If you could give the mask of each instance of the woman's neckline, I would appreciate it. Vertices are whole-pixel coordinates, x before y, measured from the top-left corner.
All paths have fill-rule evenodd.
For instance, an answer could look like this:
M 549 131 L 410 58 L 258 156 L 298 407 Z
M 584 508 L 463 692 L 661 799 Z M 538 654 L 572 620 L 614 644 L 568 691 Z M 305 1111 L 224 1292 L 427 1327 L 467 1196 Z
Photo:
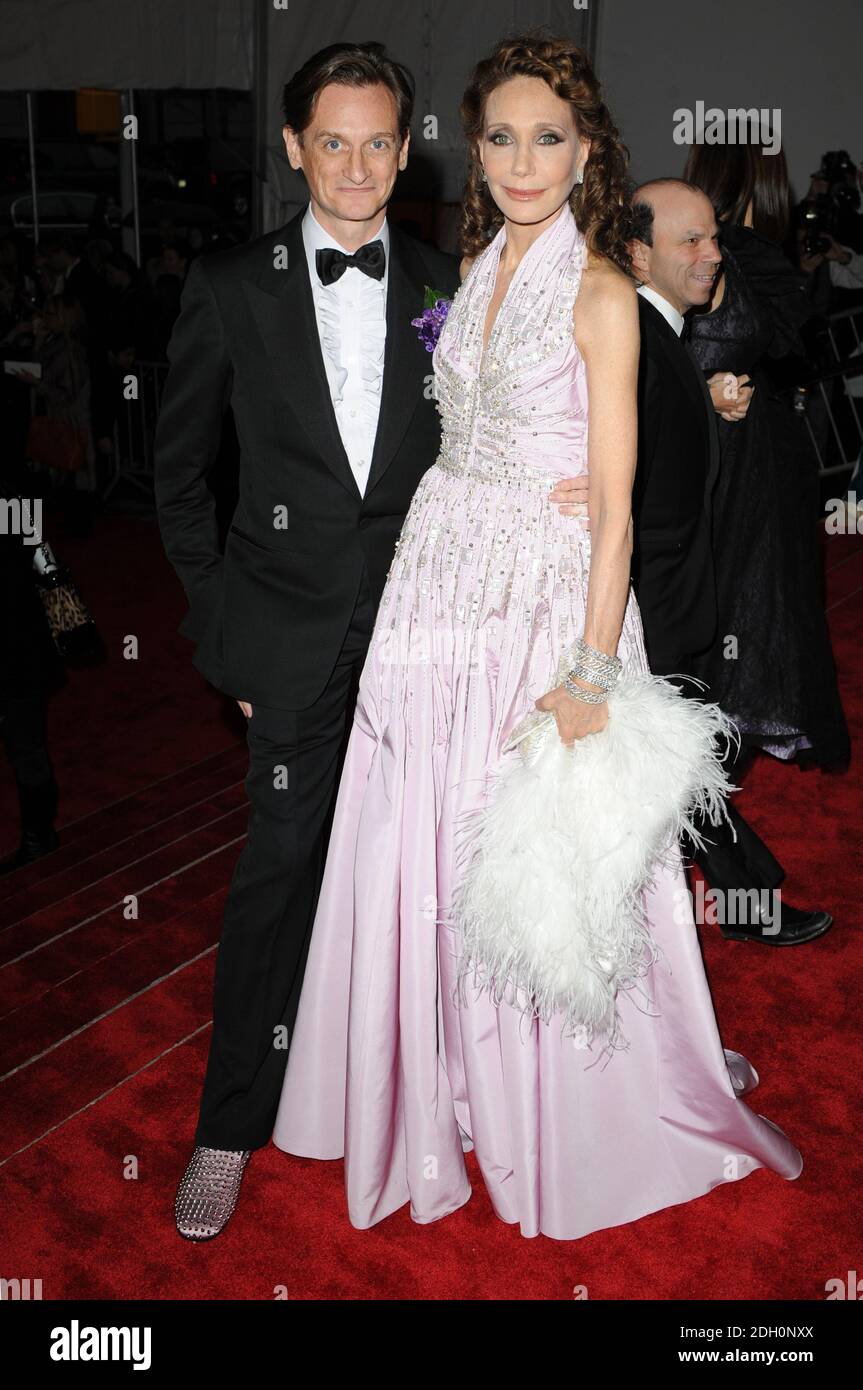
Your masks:
M 503 249 L 506 244 L 506 223 L 502 225 L 489 248 L 497 244 L 497 249 L 489 269 L 488 280 L 488 291 L 483 300 L 481 322 L 480 349 L 478 375 L 482 376 L 489 352 L 500 322 L 502 313 L 513 290 L 523 277 L 525 265 L 534 255 L 537 247 L 547 239 L 567 216 L 575 222 L 571 207 L 567 201 L 562 206 L 557 216 L 534 240 L 525 251 L 513 272 L 510 282 L 497 310 L 486 340 L 483 339 L 487 315 L 494 293 Z

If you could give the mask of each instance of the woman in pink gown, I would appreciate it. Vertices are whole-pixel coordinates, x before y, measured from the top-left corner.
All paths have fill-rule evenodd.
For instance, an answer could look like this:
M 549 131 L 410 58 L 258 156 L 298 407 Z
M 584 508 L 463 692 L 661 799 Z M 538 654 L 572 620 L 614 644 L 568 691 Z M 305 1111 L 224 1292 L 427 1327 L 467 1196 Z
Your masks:
M 580 636 L 597 641 L 590 617 L 600 593 L 614 595 L 613 565 L 589 595 L 591 553 L 600 554 L 601 525 L 588 532 L 548 501 L 554 482 L 588 470 L 588 372 L 575 330 L 587 293 L 574 310 L 593 249 L 572 208 L 589 222 L 615 133 L 585 59 L 567 40 L 529 40 L 503 43 L 481 69 L 482 136 L 474 156 L 474 190 L 479 193 L 481 156 L 503 224 L 473 262 L 450 309 L 433 360 L 443 432 L 441 455 L 419 484 L 397 544 L 362 676 L 274 1135 L 276 1146 L 295 1155 L 344 1161 L 348 1216 L 355 1228 L 368 1228 L 408 1203 L 413 1221 L 431 1223 L 458 1209 L 472 1196 L 463 1151 L 473 1148 L 495 1212 L 525 1235 L 572 1239 L 690 1199 L 763 1166 L 794 1179 L 803 1161 L 788 1137 L 741 1099 L 759 1080 L 750 1063 L 720 1043 L 680 856 L 656 873 L 645 907 L 660 956 L 641 981 L 647 1004 L 621 991 L 620 1019 L 629 1047 L 608 1057 L 481 990 L 456 990 L 459 945 L 451 914 L 465 823 L 485 799 L 492 772 L 519 752 L 500 752 L 510 731 L 551 687 L 560 654 Z M 624 670 L 647 671 L 640 616 L 626 575 L 604 621 Z M 571 701 L 580 735 L 603 726 L 596 706 Z M 579 186 L 587 154 L 594 197 Z M 606 467 L 599 442 L 590 446 L 593 467 Z M 524 249 L 514 268 L 506 241 Z M 559 97 L 545 74 L 557 67 Z M 541 190 L 532 200 L 506 190 Z M 599 436 L 608 418 L 590 421 Z

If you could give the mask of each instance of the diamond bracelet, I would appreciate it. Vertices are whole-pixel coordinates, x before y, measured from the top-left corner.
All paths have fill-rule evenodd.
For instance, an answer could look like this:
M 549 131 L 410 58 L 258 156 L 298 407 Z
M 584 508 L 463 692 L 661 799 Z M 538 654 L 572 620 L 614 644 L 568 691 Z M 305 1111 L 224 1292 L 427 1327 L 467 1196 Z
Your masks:
M 622 667 L 621 661 L 616 657 L 612 657 L 588 645 L 583 638 L 577 641 L 573 649 L 574 663 L 568 673 L 568 677 L 578 677 L 607 691 L 613 689 L 619 677 Z
M 590 692 L 576 685 L 571 678 L 572 674 L 566 677 L 563 683 L 564 687 L 572 697 L 582 702 L 590 704 L 597 704 L 605 702 L 607 698 L 608 687 L 596 692 Z
M 609 679 L 613 682 L 620 674 L 622 667 L 622 663 L 619 658 L 610 656 L 592 647 L 581 637 L 575 644 L 574 653 L 577 664 L 581 667 L 599 677 Z M 596 684 L 603 683 L 597 679 Z

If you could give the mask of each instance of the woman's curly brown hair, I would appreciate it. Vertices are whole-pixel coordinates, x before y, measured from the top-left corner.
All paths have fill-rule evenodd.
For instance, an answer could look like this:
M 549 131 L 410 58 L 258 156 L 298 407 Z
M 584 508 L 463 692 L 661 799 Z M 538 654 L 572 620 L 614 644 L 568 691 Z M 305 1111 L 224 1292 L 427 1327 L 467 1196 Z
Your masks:
M 504 220 L 483 179 L 478 147 L 483 134 L 488 97 L 501 84 L 517 75 L 542 78 L 556 95 L 571 104 L 578 134 L 591 142 L 582 184 L 575 185 L 569 203 L 589 248 L 630 273 L 628 213 L 630 186 L 627 171 L 629 153 L 601 96 L 601 88 L 585 53 L 569 39 L 532 32 L 501 40 L 490 55 L 476 66 L 459 108 L 469 150 L 469 169 L 463 202 L 460 238 L 463 254 L 474 257 L 488 244 Z

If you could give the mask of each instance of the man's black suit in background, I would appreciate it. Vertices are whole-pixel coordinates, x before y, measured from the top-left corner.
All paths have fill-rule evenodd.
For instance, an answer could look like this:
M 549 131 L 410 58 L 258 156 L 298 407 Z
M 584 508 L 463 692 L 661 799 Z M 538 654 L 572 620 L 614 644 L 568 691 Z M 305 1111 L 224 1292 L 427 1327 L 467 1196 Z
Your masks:
M 715 640 L 718 618 L 712 547 L 722 539 L 712 536 L 711 495 L 719 469 L 719 444 L 713 404 L 702 373 L 692 353 L 655 306 L 639 294 L 641 345 L 638 386 L 638 458 L 633 497 L 634 525 L 633 584 L 641 613 L 650 670 L 666 677 L 691 674 L 693 658 Z M 772 889 L 781 882 L 785 871 L 733 804 L 729 804 L 730 821 L 716 827 L 705 821 L 701 827 L 707 847 L 703 852 L 686 843 L 681 848 L 700 866 L 710 886 L 727 892 L 734 889 Z M 709 699 L 711 693 L 689 681 L 681 681 L 681 688 L 689 697 Z M 725 762 L 731 782 L 735 782 L 736 748 L 730 748 Z
M 410 321 L 422 311 L 426 286 L 452 296 L 458 286 L 458 261 L 390 227 L 385 359 L 379 420 L 365 496 L 358 488 L 340 436 L 325 373 L 301 228 L 302 213 L 273 234 L 192 263 L 169 350 L 170 364 L 156 438 L 156 495 L 163 543 L 188 595 L 189 609 L 180 631 L 197 642 L 194 664 L 216 687 L 254 708 L 249 724 L 249 834 L 231 884 L 216 969 L 213 1035 L 195 1143 L 212 1148 L 255 1149 L 270 1139 L 288 1053 L 273 1043 L 281 1025 L 293 1029 L 319 888 L 331 815 L 356 688 L 398 534 L 419 479 L 436 460 L 440 439 L 438 414 L 428 384 L 432 364 Z M 240 448 L 239 497 L 223 556 L 218 547 L 214 502 L 205 478 L 218 450 L 224 411 L 231 404 Z
M 638 461 L 633 492 L 634 538 L 632 574 L 653 671 L 670 670 L 677 661 L 685 660 L 709 646 L 715 636 L 718 619 L 711 537 L 711 496 L 719 468 L 719 441 L 707 388 L 686 347 L 656 307 L 639 294 L 638 299 L 641 341 L 638 386 Z

